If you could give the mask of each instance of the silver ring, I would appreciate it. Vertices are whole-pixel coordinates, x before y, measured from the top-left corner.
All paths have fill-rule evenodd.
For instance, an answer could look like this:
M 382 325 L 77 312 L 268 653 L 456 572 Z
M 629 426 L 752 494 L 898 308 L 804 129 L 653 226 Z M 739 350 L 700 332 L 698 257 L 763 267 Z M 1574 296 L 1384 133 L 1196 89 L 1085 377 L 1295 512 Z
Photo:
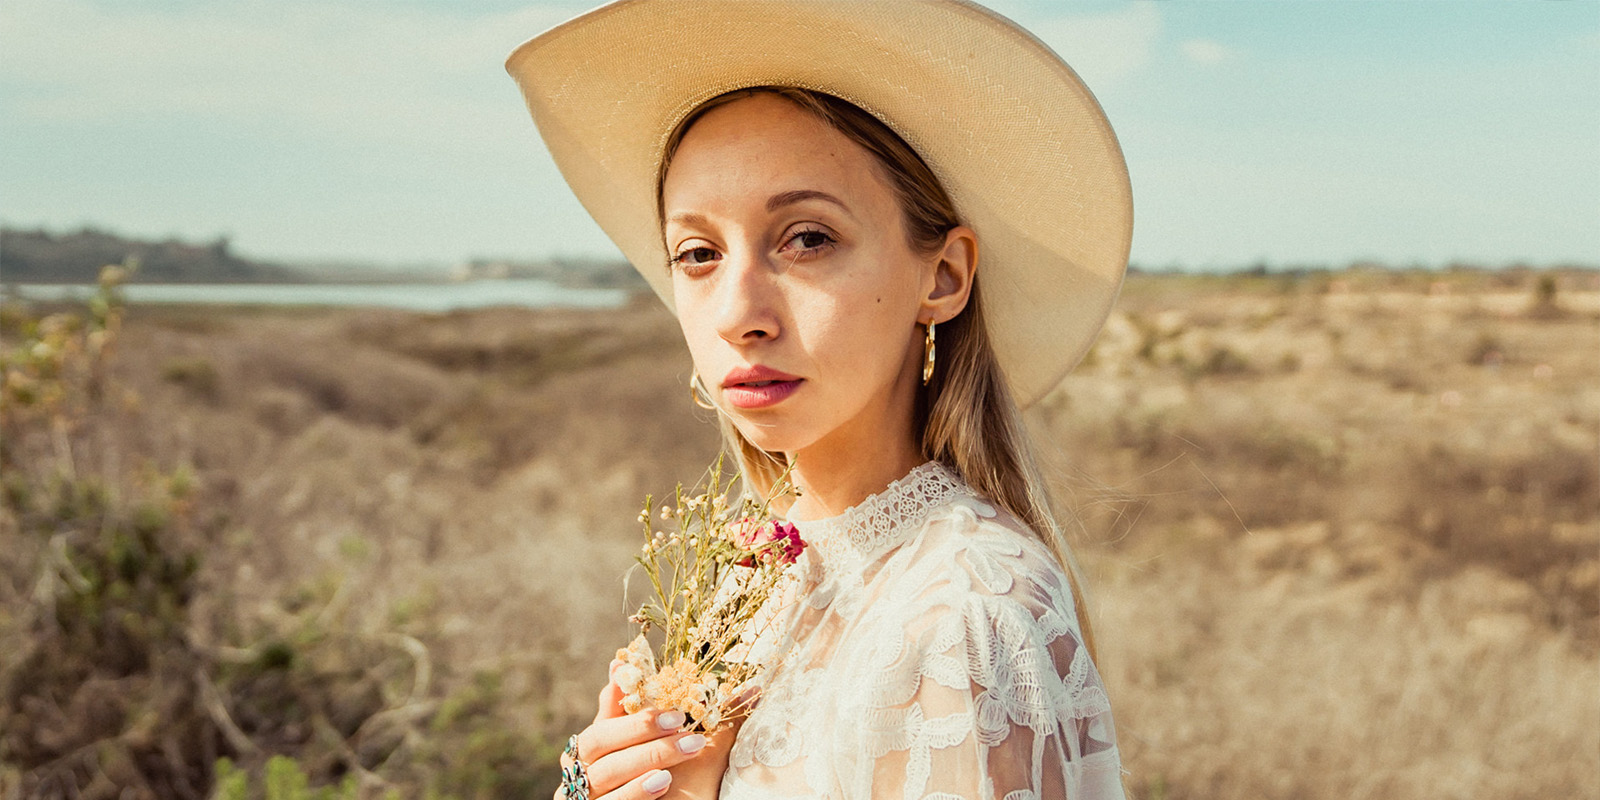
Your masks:
M 578 738 L 575 733 L 568 740 L 563 753 L 569 757 L 570 763 L 562 766 L 561 775 L 561 793 L 564 800 L 589 800 L 591 787 L 586 773 L 587 768 L 578 755 Z

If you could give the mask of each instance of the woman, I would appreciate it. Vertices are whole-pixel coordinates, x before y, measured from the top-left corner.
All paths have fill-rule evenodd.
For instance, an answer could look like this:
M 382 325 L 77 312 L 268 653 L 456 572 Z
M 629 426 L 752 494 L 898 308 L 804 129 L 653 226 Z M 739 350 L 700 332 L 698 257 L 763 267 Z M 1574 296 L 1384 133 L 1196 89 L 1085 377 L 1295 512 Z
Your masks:
M 524 43 L 507 62 L 554 157 L 582 202 L 677 315 L 693 360 L 696 401 L 715 409 L 752 490 L 765 493 L 787 464 L 800 491 L 786 512 L 810 545 L 795 569 L 795 599 L 777 625 L 770 670 L 749 719 L 711 739 L 679 732 L 676 712 L 623 714 L 614 683 L 602 689 L 596 722 L 575 737 L 563 761 L 571 776 L 556 797 L 763 797 L 1120 798 L 1120 763 L 1076 570 L 1029 454 L 1018 407 L 1040 397 L 1081 357 L 1109 309 L 1126 263 L 1132 216 L 1125 168 L 1113 136 L 1092 96 L 1058 57 L 1010 21 L 956 0 L 883 3 L 734 0 L 636 0 L 604 6 Z

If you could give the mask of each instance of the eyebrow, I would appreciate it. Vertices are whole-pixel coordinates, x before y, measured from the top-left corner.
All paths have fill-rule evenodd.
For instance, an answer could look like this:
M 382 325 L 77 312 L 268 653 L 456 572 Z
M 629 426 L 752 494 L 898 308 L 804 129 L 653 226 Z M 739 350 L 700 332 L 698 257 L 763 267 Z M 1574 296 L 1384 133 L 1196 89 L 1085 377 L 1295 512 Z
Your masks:
M 708 224 L 709 220 L 705 215 L 694 212 L 681 212 L 671 215 L 666 221 L 670 223 L 676 223 L 687 226 L 704 226 Z
M 818 190 L 802 189 L 782 192 L 774 195 L 766 201 L 766 210 L 770 213 L 776 211 L 782 207 L 813 199 L 832 203 L 848 214 L 849 209 L 844 202 L 832 195 Z
M 809 200 L 818 200 L 830 203 L 840 208 L 847 215 L 853 217 L 848 206 L 841 200 L 835 196 L 819 190 L 797 189 L 778 193 L 770 197 L 765 204 L 765 209 L 769 214 L 784 207 Z M 672 214 L 667 221 L 684 225 L 706 225 L 709 221 L 706 216 L 697 212 L 686 211 Z

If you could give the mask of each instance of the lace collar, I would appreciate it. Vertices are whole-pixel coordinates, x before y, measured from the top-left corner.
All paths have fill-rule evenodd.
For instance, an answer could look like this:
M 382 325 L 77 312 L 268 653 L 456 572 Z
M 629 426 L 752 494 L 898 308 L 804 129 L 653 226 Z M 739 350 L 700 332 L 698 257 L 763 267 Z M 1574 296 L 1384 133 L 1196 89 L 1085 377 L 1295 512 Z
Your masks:
M 799 529 L 808 549 L 827 571 L 832 571 L 861 561 L 917 532 L 929 515 L 954 497 L 973 494 L 972 490 L 953 470 L 935 461 L 929 461 L 914 468 L 903 477 L 836 516 L 815 520 L 791 520 Z

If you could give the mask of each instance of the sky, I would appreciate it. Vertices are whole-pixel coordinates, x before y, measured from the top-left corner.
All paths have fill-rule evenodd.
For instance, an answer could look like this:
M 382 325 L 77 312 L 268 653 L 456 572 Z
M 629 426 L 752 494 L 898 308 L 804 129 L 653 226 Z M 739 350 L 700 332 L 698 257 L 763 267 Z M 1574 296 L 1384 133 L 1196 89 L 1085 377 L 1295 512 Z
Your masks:
M 621 257 L 569 192 L 544 149 L 502 61 L 515 45 L 594 3 L 334 0 L 307 1 L 7 0 L 0 2 L 0 223 L 65 231 L 89 225 L 132 236 L 210 241 L 226 235 L 237 253 L 269 260 L 449 265 L 468 258 Z M 1264 262 L 1278 266 L 1375 260 L 1398 265 L 1600 263 L 1600 0 L 1423 0 L 1092 2 L 993 0 L 987 4 L 1033 31 L 1078 71 L 1106 109 L 1127 157 L 1136 202 L 1132 261 L 1148 268 L 1224 269 Z

